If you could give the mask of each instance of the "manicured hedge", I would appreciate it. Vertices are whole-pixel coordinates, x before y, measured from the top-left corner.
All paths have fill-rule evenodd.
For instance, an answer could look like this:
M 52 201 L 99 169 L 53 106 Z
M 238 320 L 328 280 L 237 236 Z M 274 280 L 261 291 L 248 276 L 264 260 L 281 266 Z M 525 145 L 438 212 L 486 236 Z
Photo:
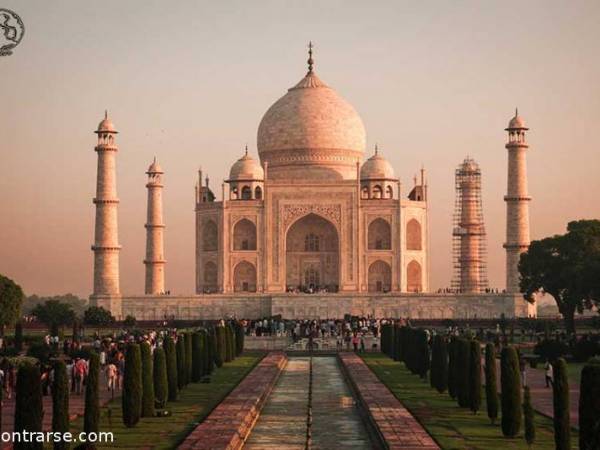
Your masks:
M 160 409 L 164 408 L 167 402 L 169 392 L 167 371 L 166 356 L 163 348 L 158 347 L 154 350 L 153 361 L 153 375 L 155 399 L 155 406 Z
M 142 417 L 155 417 L 155 402 L 154 379 L 154 368 L 152 352 L 149 342 L 143 342 L 140 346 L 141 352 L 142 374 L 142 409 L 141 413 Z
M 52 387 L 52 431 L 60 433 L 64 433 L 69 431 L 69 379 L 64 361 L 59 360 L 54 363 L 54 381 Z M 54 450 L 66 450 L 70 445 L 65 442 L 56 442 L 52 444 Z
M 94 352 L 90 354 L 88 372 L 86 379 L 84 421 L 84 432 L 89 433 L 95 433 L 99 432 L 100 409 L 99 390 L 100 360 L 99 355 Z
M 502 417 L 501 421 L 503 434 L 507 437 L 515 437 L 520 431 L 522 419 L 522 411 L 521 384 L 518 355 L 516 349 L 512 346 L 503 348 L 501 355 L 501 405 Z
M 42 432 L 43 409 L 41 383 L 40 378 L 40 371 L 36 366 L 26 363 L 21 366 L 18 370 L 16 386 L 15 414 L 14 419 L 14 432 L 21 432 L 26 431 L 33 432 Z M 16 450 L 42 450 L 44 444 L 37 442 L 22 442 L 16 441 L 12 447 Z
M 168 385 L 168 401 L 176 401 L 178 398 L 178 393 L 179 389 L 178 384 L 178 376 L 177 353 L 175 343 L 171 337 L 167 336 L 163 343 L 163 347 L 165 354 Z
M 492 424 L 494 424 L 498 416 L 497 370 L 496 364 L 495 349 L 494 344 L 488 343 L 485 349 L 485 372 L 486 396 L 487 414 Z
M 129 344 L 126 349 L 125 360 L 124 379 L 122 399 L 122 408 L 123 422 L 126 427 L 134 427 L 140 420 L 142 409 L 142 384 L 141 353 L 139 344 Z

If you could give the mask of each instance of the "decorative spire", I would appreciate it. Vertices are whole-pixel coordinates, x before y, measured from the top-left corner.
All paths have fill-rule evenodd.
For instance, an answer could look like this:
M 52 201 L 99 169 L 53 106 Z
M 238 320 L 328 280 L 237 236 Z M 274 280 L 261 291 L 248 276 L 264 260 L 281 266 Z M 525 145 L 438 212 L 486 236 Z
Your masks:
M 248 146 L 246 143 L 245 148 L 245 156 L 248 156 Z
M 312 52 L 313 46 L 312 41 L 309 41 L 308 50 L 309 57 L 307 61 L 308 65 L 308 72 L 309 74 L 313 72 L 313 66 L 314 62 L 312 58 L 312 56 L 313 50 Z
M 518 107 L 516 107 L 515 110 L 515 117 L 519 116 L 518 115 Z
M 105 114 L 104 118 L 105 120 L 108 119 L 108 113 L 106 108 L 105 110 Z

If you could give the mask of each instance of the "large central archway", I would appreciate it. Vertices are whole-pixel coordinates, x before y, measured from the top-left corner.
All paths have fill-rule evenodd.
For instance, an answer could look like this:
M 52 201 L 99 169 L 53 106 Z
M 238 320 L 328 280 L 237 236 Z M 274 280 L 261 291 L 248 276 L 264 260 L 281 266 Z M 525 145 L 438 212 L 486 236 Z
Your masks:
M 320 216 L 311 213 L 296 221 L 289 229 L 286 235 L 286 284 L 288 290 L 313 291 L 326 290 L 330 292 L 336 292 L 339 287 L 339 240 L 337 230 L 332 223 Z

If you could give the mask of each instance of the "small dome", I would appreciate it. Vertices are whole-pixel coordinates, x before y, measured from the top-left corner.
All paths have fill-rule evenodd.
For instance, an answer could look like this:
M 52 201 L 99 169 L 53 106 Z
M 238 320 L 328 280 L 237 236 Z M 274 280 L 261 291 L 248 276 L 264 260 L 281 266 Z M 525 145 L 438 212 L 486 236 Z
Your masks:
M 153 162 L 149 167 L 147 171 L 148 174 L 160 174 L 164 173 L 162 170 L 162 169 L 156 159 L 155 157 L 153 161 Z
M 372 179 L 395 179 L 394 171 L 391 165 L 384 157 L 380 155 L 376 146 L 375 154 L 368 159 L 362 166 L 360 172 L 360 176 L 361 180 Z
M 108 117 L 107 111 L 105 111 L 105 116 L 103 120 L 99 123 L 96 133 L 104 132 L 117 133 L 113 123 L 112 122 Z
M 515 111 L 515 116 L 511 119 L 508 125 L 507 130 L 516 129 L 522 129 L 526 130 L 528 129 L 525 124 L 524 119 L 518 114 L 518 110 Z
M 230 181 L 239 180 L 264 180 L 264 171 L 258 161 L 251 157 L 248 153 L 246 148 L 246 153 L 232 165 L 229 177 Z

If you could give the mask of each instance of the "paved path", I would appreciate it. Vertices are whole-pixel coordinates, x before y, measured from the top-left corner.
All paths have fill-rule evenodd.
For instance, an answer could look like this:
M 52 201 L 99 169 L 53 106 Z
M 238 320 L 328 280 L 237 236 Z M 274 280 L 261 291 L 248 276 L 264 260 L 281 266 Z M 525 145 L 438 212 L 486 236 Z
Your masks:
M 427 432 L 393 394 L 376 376 L 356 353 L 341 353 L 340 358 L 353 382 L 358 393 L 359 398 L 368 411 L 390 449 L 417 450 L 429 449 L 427 450 L 439 449 L 439 447 Z
M 265 402 L 276 382 L 287 360 L 285 354 L 281 352 L 272 352 L 262 359 L 259 363 L 225 399 L 213 410 L 209 416 L 190 433 L 178 448 L 182 450 L 195 449 L 209 450 L 222 449 L 239 449 L 249 433 Z
M 535 410 L 551 418 L 553 417 L 553 391 L 551 387 L 545 388 L 545 374 L 543 370 L 535 369 L 527 367 L 526 378 L 531 391 L 532 404 Z M 579 397 L 580 395 L 578 383 L 574 383 L 569 380 L 570 402 L 570 420 L 572 426 L 578 428 L 579 410 Z M 497 359 L 497 367 L 498 385 L 500 390 L 500 363 Z M 485 375 L 483 375 L 483 380 L 485 380 Z M 484 363 L 482 361 L 482 368 Z
M 341 447 L 351 449 L 372 449 L 368 435 L 335 357 L 313 357 L 313 381 L 311 443 L 311 449 L 332 449 Z M 310 357 L 291 357 L 275 388 L 272 392 L 256 424 L 244 446 L 244 450 L 267 450 L 271 449 L 304 450 L 306 446 L 309 375 Z

